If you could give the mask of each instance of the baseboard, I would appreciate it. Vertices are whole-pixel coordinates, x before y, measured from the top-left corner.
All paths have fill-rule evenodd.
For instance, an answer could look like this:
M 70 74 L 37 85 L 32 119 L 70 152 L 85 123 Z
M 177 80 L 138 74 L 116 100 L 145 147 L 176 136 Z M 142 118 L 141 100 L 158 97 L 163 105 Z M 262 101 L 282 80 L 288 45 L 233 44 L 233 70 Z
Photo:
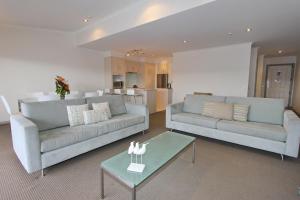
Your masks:
M 9 124 L 9 121 L 2 121 L 4 122 L 0 122 L 0 125 L 5 125 Z

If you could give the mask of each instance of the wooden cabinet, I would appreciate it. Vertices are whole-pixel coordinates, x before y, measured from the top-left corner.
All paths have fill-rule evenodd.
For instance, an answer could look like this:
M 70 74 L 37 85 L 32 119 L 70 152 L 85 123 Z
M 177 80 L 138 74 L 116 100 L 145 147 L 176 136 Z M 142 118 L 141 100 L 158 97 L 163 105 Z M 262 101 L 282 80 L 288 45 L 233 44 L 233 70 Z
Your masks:
M 168 62 L 162 62 L 158 64 L 157 73 L 158 74 L 169 74 L 169 71 L 170 67 Z
M 110 88 L 112 88 L 113 83 L 112 79 L 113 75 L 119 75 L 124 77 L 124 84 L 126 87 L 126 73 L 131 72 L 137 73 L 137 79 L 138 77 L 137 83 L 138 87 L 143 88 L 150 89 L 154 89 L 155 87 L 156 73 L 156 64 L 150 63 L 127 60 L 123 58 L 115 57 L 106 57 L 105 60 L 105 87 Z
M 116 57 L 112 57 L 111 60 L 111 65 L 112 75 L 125 75 L 126 71 L 126 64 L 124 59 Z
M 130 60 L 126 61 L 126 71 L 129 72 L 136 72 L 136 73 L 138 72 L 141 65 L 141 64 L 140 62 L 132 61 L 128 61 Z
M 156 100 L 157 104 L 156 107 L 156 111 L 158 112 L 162 111 L 166 109 L 167 105 L 172 103 L 172 94 L 173 90 L 171 89 L 156 89 Z
M 144 66 L 144 87 L 147 89 L 154 89 L 155 87 L 155 77 L 156 79 L 155 72 L 155 64 L 149 63 L 145 63 Z

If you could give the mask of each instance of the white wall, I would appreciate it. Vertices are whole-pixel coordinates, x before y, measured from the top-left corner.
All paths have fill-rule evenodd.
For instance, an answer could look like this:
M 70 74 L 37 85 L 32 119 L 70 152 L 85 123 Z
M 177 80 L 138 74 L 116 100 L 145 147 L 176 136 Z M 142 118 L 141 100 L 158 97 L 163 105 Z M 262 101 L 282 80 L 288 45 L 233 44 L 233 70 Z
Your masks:
M 40 91 L 54 91 L 54 77 L 57 75 L 62 75 L 69 81 L 71 90 L 95 90 L 104 86 L 104 62 L 103 55 L 99 52 L 76 47 L 73 35 L 69 33 L 17 27 L 7 26 L 0 26 L 0 95 L 4 95 L 12 106 L 15 111 L 17 110 L 17 99 L 26 97 L 28 93 Z M 2 102 L 0 104 L 0 123 L 9 120 L 8 115 L 4 112 Z
M 173 57 L 173 90 L 174 88 L 173 102 L 177 102 L 182 101 L 185 95 L 193 93 L 194 91 L 203 92 L 210 92 L 215 95 L 238 96 L 247 96 L 248 90 L 249 71 L 251 52 L 251 43 L 244 43 L 242 44 L 213 48 L 191 51 L 175 53 Z

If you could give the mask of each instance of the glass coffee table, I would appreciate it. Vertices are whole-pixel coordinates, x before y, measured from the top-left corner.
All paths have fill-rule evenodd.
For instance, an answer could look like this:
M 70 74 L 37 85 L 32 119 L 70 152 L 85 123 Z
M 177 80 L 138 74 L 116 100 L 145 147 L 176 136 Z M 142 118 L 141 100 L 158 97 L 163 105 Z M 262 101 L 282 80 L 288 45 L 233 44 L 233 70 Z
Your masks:
M 188 136 L 181 134 L 167 131 L 143 143 L 149 143 L 147 146 L 147 150 L 143 158 L 143 162 L 146 166 L 142 173 L 132 172 L 128 171 L 127 168 L 130 163 L 131 156 L 125 151 L 106 160 L 101 163 L 100 171 L 101 175 L 101 198 L 104 199 L 104 173 L 107 174 L 122 184 L 126 187 L 129 188 L 132 193 L 132 199 L 135 200 L 136 198 L 136 192 L 137 188 L 147 182 L 146 180 L 148 180 L 156 174 L 165 166 L 177 157 L 181 153 L 189 147 L 193 148 L 192 162 L 195 163 L 195 137 Z

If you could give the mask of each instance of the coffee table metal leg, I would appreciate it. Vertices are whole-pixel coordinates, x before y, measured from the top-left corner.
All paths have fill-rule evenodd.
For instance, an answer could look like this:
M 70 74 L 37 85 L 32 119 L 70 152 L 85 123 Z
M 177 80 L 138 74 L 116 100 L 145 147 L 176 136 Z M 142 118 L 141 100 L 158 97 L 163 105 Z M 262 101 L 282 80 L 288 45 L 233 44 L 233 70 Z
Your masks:
M 193 142 L 193 153 L 192 162 L 195 163 L 195 142 Z
M 101 176 L 101 199 L 104 199 L 104 172 L 102 168 L 101 168 L 100 172 Z
M 133 187 L 132 190 L 132 200 L 136 200 L 136 187 Z

